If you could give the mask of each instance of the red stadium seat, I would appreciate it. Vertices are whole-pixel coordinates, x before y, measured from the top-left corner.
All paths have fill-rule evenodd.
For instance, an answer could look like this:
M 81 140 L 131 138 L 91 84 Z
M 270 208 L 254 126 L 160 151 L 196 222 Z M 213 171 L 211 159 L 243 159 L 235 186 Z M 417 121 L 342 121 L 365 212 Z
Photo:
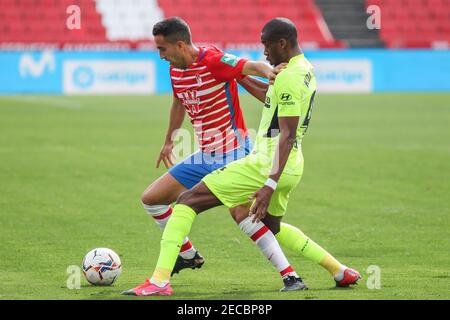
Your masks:
M 409 48 L 428 48 L 433 46 L 436 41 L 448 41 L 450 32 L 448 26 L 450 23 L 450 0 L 366 0 L 366 6 L 373 5 L 378 5 L 381 9 L 382 17 L 380 35 L 382 39 L 386 43 L 387 47 L 396 48 L 408 47 Z
M 231 2 L 227 0 L 159 0 L 158 3 L 166 16 L 179 15 L 188 22 L 193 33 L 194 41 L 199 42 L 212 42 L 226 44 L 238 44 L 255 45 L 259 44 L 260 30 L 269 19 L 280 16 L 288 17 L 295 22 L 300 31 L 300 42 L 305 41 L 316 43 L 318 47 L 324 46 L 329 47 L 342 47 L 342 43 L 335 41 L 329 34 L 324 34 L 319 25 L 321 18 L 321 13 L 317 9 L 313 0 L 280 0 L 276 2 L 268 0 L 238 0 Z
M 320 28 L 323 21 L 321 13 L 316 6 L 314 0 L 237 0 L 233 1 L 225 0 L 147 0 L 154 5 L 147 10 L 146 4 L 141 10 L 144 15 L 158 10 L 162 16 L 181 16 L 190 24 L 195 42 L 201 43 L 214 43 L 220 45 L 230 45 L 243 44 L 247 46 L 259 45 L 260 30 L 266 21 L 277 16 L 289 17 L 298 26 L 300 42 L 314 47 L 337 48 L 344 46 L 343 42 L 336 41 L 326 28 Z M 72 44 L 93 43 L 116 43 L 134 47 L 151 45 L 151 24 L 138 35 L 134 37 L 126 32 L 114 38 L 111 34 L 105 21 L 105 12 L 99 7 L 104 0 L 0 0 L 0 42 L 43 42 L 63 46 Z M 382 8 L 382 21 L 380 36 L 388 47 L 431 47 L 436 43 L 448 42 L 450 37 L 450 0 L 366 0 L 366 6 L 377 5 Z M 75 4 L 81 6 L 82 30 L 70 30 L 66 29 L 67 5 Z M 142 23 L 140 15 L 131 17 L 132 23 L 123 29 L 134 31 L 136 24 Z M 136 1 L 119 0 L 126 5 L 134 6 Z M 111 25 L 117 21 L 106 19 Z M 144 39 L 139 38 L 143 34 L 147 35 Z
M 0 42 L 18 42 L 33 43 L 42 42 L 58 44 L 62 46 L 66 41 L 77 42 L 89 42 L 94 39 L 100 42 L 107 42 L 105 34 L 105 29 L 101 23 L 101 17 L 96 10 L 95 2 L 90 0 L 75 0 L 71 1 L 63 0 L 1 0 L 0 5 Z M 67 30 L 66 23 L 68 16 L 66 12 L 67 7 L 73 4 L 79 5 L 81 9 L 82 26 L 82 30 Z

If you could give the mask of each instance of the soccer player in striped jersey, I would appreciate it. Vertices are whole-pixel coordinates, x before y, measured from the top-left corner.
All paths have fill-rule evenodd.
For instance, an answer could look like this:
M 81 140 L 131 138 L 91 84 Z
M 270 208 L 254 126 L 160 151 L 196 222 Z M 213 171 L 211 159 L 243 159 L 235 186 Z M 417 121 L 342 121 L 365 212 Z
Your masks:
M 285 261 L 275 261 L 280 257 L 278 240 L 282 245 L 315 262 L 327 270 L 333 277 L 338 287 L 345 287 L 356 283 L 360 278 L 359 273 L 341 263 L 296 227 L 280 222 L 286 211 L 290 193 L 300 182 L 303 172 L 304 161 L 301 149 L 301 143 L 308 127 L 317 86 L 313 68 L 298 46 L 296 26 L 289 20 L 284 18 L 277 18 L 268 22 L 263 28 L 261 38 L 267 58 L 272 65 L 287 63 L 286 68 L 279 74 L 268 90 L 254 149 L 250 155 L 230 163 L 208 175 L 193 188 L 183 193 L 178 199 L 162 237 L 160 255 L 152 277 L 142 285 L 126 292 L 128 294 L 151 296 L 152 295 L 171 295 L 170 276 L 178 254 L 178 246 L 189 232 L 196 217 L 201 212 L 220 205 L 239 209 L 233 216 L 243 231 L 255 241 L 257 245 L 276 268 Z M 281 291 L 301 290 L 307 287 L 297 275 L 291 275 L 283 278 L 285 286 Z M 249 200 L 253 196 L 254 201 Z
M 243 157 L 249 153 L 251 145 L 240 106 L 236 79 L 248 91 L 263 102 L 268 85 L 245 75 L 250 74 L 267 77 L 273 76 L 271 67 L 261 62 L 251 62 L 223 52 L 215 47 L 196 47 L 192 42 L 189 27 L 182 19 L 173 16 L 154 25 L 153 33 L 160 57 L 170 63 L 170 74 L 173 91 L 173 101 L 170 113 L 169 126 L 164 143 L 157 162 L 157 168 L 162 161 L 169 170 L 146 189 L 141 198 L 144 208 L 159 226 L 163 230 L 172 212 L 170 204 L 174 202 L 180 194 L 200 182 L 204 176 L 230 162 Z M 172 154 L 176 132 L 181 126 L 187 112 L 201 149 L 174 166 Z M 172 273 L 176 273 L 185 268 L 200 268 L 205 260 L 192 244 L 187 236 L 181 245 L 180 252 Z

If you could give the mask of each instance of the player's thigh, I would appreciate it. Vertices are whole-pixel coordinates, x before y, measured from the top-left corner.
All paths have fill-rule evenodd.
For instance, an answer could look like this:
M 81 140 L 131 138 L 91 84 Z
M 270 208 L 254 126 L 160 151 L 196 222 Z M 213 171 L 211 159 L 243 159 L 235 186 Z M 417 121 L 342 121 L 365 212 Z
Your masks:
M 299 183 L 301 179 L 301 175 L 294 175 L 282 174 L 278 183 L 275 191 L 272 196 L 268 209 L 268 213 L 272 216 L 277 217 L 281 217 L 285 215 L 290 197 L 292 191 L 296 188 Z
M 141 197 L 142 202 L 148 205 L 169 205 L 177 200 L 180 194 L 188 189 L 184 186 L 169 173 L 167 172 L 159 178 L 146 188 Z
M 233 208 L 242 205 L 248 205 L 251 201 L 251 197 L 256 190 L 263 186 L 267 177 L 261 174 L 258 168 L 246 162 L 245 158 L 231 163 L 220 169 L 213 172 L 202 179 L 205 184 L 211 191 L 223 204 L 229 208 Z
M 177 200 L 177 204 L 182 204 L 188 206 L 198 214 L 209 209 L 222 205 L 222 203 L 209 189 L 203 182 L 200 182 L 192 188 L 184 192 L 179 196 Z

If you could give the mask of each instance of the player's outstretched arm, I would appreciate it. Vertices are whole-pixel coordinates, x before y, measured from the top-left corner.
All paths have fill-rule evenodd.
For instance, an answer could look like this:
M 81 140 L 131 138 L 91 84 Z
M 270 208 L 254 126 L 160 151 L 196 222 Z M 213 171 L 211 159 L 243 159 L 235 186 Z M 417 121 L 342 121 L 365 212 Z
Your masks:
M 237 80 L 240 85 L 247 91 L 260 101 L 264 103 L 266 94 L 269 86 L 269 84 L 273 84 L 278 73 L 285 69 L 288 63 L 282 63 L 273 68 L 269 79 L 269 83 L 264 82 L 253 77 L 249 76 Z
M 166 135 L 165 141 L 158 158 L 156 167 L 159 168 L 160 163 L 162 160 L 166 168 L 170 168 L 174 164 L 172 159 L 173 155 L 172 151 L 174 146 L 173 143 L 176 134 L 176 130 L 180 128 L 184 120 L 185 115 L 186 111 L 180 100 L 174 97 L 170 113 L 169 126 Z
M 248 92 L 253 96 L 260 101 L 264 103 L 268 87 L 268 84 L 262 81 L 257 79 L 250 76 L 247 76 L 242 79 L 238 79 L 237 82 Z
M 244 65 L 242 70 L 242 74 L 245 75 L 250 75 L 257 76 L 268 79 L 275 78 L 275 74 L 272 67 L 269 65 L 263 62 L 259 61 L 247 61 Z

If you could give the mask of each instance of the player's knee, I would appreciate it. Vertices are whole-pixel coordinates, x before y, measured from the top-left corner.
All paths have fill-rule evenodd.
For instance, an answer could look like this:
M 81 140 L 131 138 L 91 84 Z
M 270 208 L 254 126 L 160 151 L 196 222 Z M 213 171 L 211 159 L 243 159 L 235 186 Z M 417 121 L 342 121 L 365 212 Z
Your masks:
M 239 224 L 245 219 L 248 217 L 248 209 L 247 209 L 240 207 L 236 207 L 229 210 L 232 217 L 237 224 Z
M 141 196 L 141 202 L 147 206 L 156 205 L 156 203 L 154 203 L 153 198 L 150 192 L 144 191 Z
M 241 221 L 238 216 L 237 216 L 235 212 L 231 211 L 230 212 L 231 216 L 236 223 L 239 224 Z

